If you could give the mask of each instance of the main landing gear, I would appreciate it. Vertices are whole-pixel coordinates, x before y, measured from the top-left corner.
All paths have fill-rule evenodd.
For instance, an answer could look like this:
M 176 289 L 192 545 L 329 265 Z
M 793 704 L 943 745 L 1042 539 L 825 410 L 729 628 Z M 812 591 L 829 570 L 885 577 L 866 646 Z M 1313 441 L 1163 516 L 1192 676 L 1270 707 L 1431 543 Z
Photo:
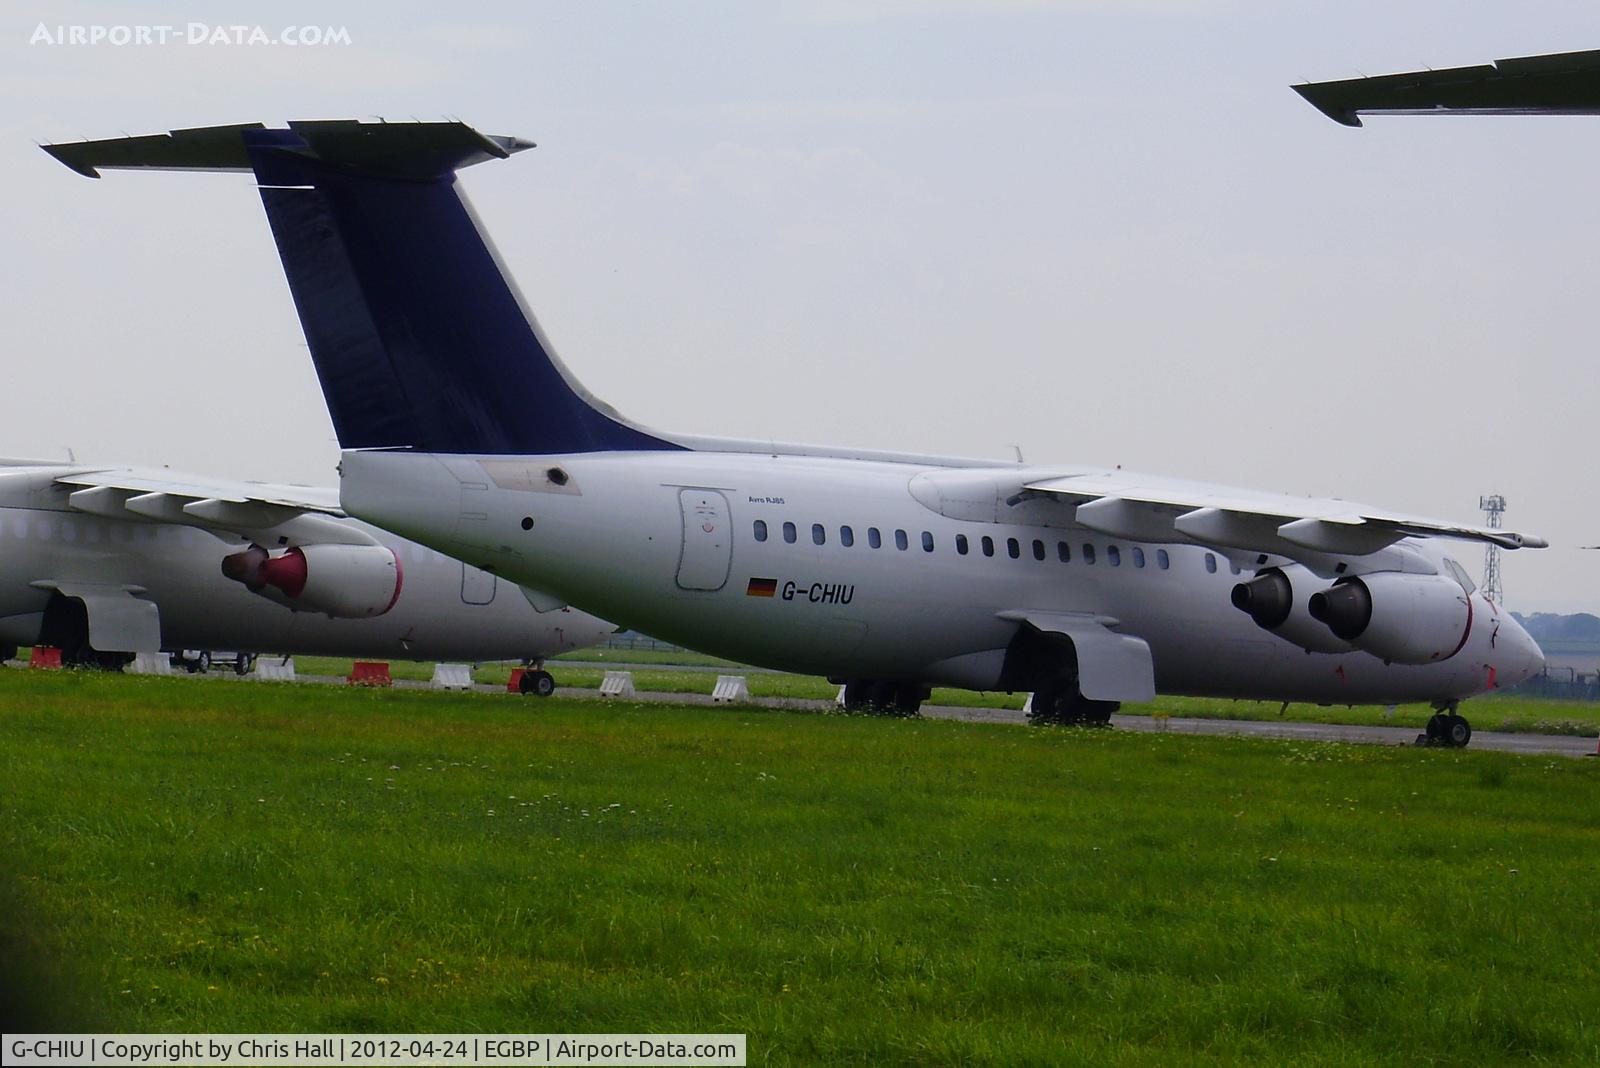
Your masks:
M 1073 686 L 1050 686 L 1034 691 L 1028 717 L 1029 723 L 1036 726 L 1056 725 L 1108 726 L 1112 715 L 1121 706 L 1116 702 L 1090 700 L 1082 697 Z
M 1457 712 L 1459 705 L 1457 700 L 1434 702 L 1435 714 L 1428 720 L 1424 734 L 1417 737 L 1418 744 L 1440 747 L 1463 748 L 1468 745 L 1472 736 L 1472 729 L 1468 721 Z
M 929 688 L 921 684 L 879 680 L 853 679 L 844 683 L 843 707 L 847 712 L 908 718 L 919 716 L 921 703 L 930 695 Z

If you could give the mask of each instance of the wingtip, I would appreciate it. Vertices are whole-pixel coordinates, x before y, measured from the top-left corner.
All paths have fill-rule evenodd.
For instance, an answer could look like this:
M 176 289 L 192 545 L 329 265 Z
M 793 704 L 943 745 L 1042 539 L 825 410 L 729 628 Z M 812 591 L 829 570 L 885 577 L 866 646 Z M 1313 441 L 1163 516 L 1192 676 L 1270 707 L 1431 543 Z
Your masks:
M 37 146 L 69 169 L 82 176 L 98 180 L 101 176 L 95 168 L 86 164 L 80 164 L 73 161 L 67 154 L 67 150 L 70 146 L 55 144 L 41 144 Z
M 1363 126 L 1362 120 L 1355 111 L 1332 106 L 1318 99 L 1315 90 L 1321 87 L 1319 83 L 1301 83 L 1290 87 L 1317 110 L 1340 125 L 1352 128 L 1359 128 Z

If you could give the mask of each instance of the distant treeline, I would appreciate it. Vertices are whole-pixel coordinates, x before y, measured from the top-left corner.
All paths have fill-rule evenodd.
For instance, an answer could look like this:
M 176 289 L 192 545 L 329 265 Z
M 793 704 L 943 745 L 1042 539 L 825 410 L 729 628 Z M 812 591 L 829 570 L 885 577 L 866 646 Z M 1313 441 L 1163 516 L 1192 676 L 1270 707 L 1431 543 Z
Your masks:
M 1600 617 L 1589 613 L 1580 613 L 1568 615 L 1552 613 L 1536 613 L 1526 616 L 1513 612 L 1513 616 L 1540 645 L 1548 643 L 1579 643 L 1600 645 Z

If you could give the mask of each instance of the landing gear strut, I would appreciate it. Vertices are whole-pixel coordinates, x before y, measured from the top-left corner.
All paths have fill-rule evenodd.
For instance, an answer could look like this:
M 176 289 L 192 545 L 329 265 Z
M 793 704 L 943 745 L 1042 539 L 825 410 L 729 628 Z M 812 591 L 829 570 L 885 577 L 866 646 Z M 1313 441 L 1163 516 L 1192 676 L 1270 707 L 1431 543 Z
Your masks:
M 886 680 L 853 679 L 845 681 L 843 703 L 845 711 L 873 715 L 909 718 L 919 716 L 921 704 L 929 694 L 928 688 L 918 683 L 909 683 Z
M 1424 735 L 1418 737 L 1418 743 L 1423 745 L 1454 748 L 1463 748 L 1468 745 L 1472 736 L 1472 729 L 1468 721 L 1457 712 L 1460 703 L 1455 700 L 1434 702 L 1435 713 L 1427 722 Z
M 1105 726 L 1109 724 L 1111 716 L 1121 706 L 1116 702 L 1088 700 L 1080 695 L 1075 687 L 1049 686 L 1035 691 L 1028 716 L 1031 725 L 1072 725 Z

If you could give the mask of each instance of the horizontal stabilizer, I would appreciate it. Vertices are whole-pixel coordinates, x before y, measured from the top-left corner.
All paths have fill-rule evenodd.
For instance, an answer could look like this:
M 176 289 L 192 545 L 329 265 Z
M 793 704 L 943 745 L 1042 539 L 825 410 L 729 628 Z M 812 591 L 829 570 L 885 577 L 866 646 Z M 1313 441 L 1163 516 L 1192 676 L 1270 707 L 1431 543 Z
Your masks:
M 248 125 L 173 131 L 169 134 L 46 146 L 47 152 L 82 175 L 97 176 L 104 167 L 247 171 L 253 173 L 341 449 L 400 449 L 472 455 L 517 455 L 682 448 L 632 424 L 588 393 L 562 366 L 480 227 L 456 180 L 458 169 L 534 147 L 530 140 L 482 134 L 461 122 L 366 123 L 343 120 L 290 122 L 285 129 Z
M 534 147 L 533 143 L 512 137 L 485 135 L 460 122 L 363 123 L 353 120 L 289 122 L 287 130 L 269 130 L 259 123 L 175 130 L 165 134 L 46 145 L 42 149 L 75 172 L 97 179 L 100 169 L 252 171 L 251 147 L 270 148 L 320 162 L 335 170 L 387 178 L 433 179 L 460 168 Z
M 1459 113 L 1600 115 L 1600 49 L 1501 60 L 1485 65 L 1387 75 L 1292 86 L 1294 90 L 1325 115 L 1346 126 L 1361 127 L 1360 112 L 1384 112 L 1404 114 Z

